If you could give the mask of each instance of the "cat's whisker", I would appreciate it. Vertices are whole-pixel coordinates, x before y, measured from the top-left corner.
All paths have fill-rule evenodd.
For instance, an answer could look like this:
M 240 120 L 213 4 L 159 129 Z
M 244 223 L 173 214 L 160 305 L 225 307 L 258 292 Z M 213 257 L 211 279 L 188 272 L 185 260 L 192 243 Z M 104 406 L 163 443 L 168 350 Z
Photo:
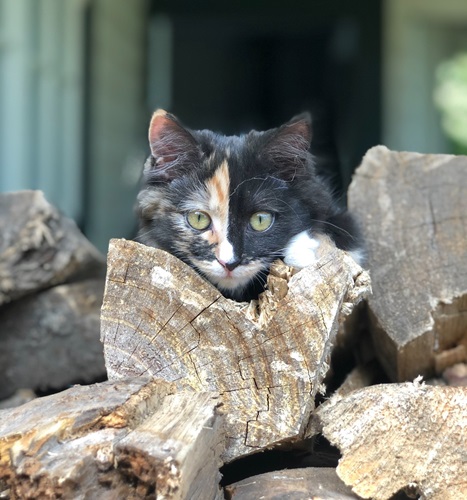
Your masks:
M 347 235 L 348 236 L 352 239 L 356 239 L 355 236 L 341 227 L 329 222 L 329 221 L 314 219 L 309 219 L 309 220 L 323 224 L 333 227 L 338 230 L 342 233 Z
M 300 217 L 298 213 L 296 211 L 289 203 L 284 200 L 280 200 L 280 204 L 281 203 L 291 209 L 295 216 L 299 218 Z
M 138 234 L 137 241 L 144 238 L 149 235 L 155 232 L 155 228 L 151 228 L 145 232 L 139 232 Z
M 230 194 L 228 198 L 232 198 L 243 184 L 256 180 L 263 181 L 263 183 L 268 179 L 275 179 L 275 178 L 271 176 L 268 176 L 264 177 L 251 177 L 240 182 Z

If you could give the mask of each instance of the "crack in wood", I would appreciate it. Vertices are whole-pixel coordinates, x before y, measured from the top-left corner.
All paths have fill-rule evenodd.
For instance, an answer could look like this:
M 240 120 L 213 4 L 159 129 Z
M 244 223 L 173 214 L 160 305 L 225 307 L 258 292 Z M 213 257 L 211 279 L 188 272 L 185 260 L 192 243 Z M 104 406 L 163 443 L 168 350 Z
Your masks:
M 130 374 L 133 362 L 137 374 L 143 370 L 155 377 L 169 378 L 179 388 L 216 389 L 225 403 L 227 436 L 234 436 L 224 454 L 224 460 L 229 461 L 239 455 L 297 435 L 308 420 L 314 405 L 310 400 L 324 375 L 326 366 L 319 367 L 328 356 L 332 344 L 326 340 L 338 319 L 340 301 L 334 305 L 336 297 L 345 296 L 354 283 L 351 265 L 356 265 L 345 253 L 335 250 L 316 265 L 293 276 L 289 283 L 287 296 L 282 299 L 283 285 L 277 287 L 278 298 L 268 289 L 260 311 L 265 321 L 261 326 L 251 318 L 251 306 L 229 301 L 194 271 L 176 258 L 159 250 L 128 242 L 124 249 L 116 240 L 109 255 L 109 269 L 123 257 L 133 262 L 137 254 L 138 268 L 130 271 L 127 283 L 116 286 L 107 299 L 118 301 L 114 316 L 121 318 L 118 338 L 115 332 L 115 322 L 110 311 L 112 303 L 106 301 L 102 318 L 102 332 L 114 330 L 105 340 L 116 339 L 117 344 L 105 346 L 106 359 L 110 377 L 115 369 Z M 140 338 L 141 333 L 124 327 L 123 323 L 135 323 L 139 313 L 133 305 L 154 303 L 154 308 L 163 310 L 168 299 L 167 287 L 174 292 L 169 294 L 172 308 L 168 318 L 148 338 L 148 345 L 129 337 L 132 355 L 125 367 L 120 364 L 118 346 L 125 345 L 125 336 L 132 332 Z M 170 277 L 166 288 L 152 288 L 147 284 L 154 278 L 151 273 L 155 266 L 170 270 Z M 282 265 L 274 279 L 290 279 L 292 273 Z M 362 285 L 349 300 L 349 311 L 365 290 Z M 154 324 L 154 315 L 150 314 L 144 320 Z M 119 296 L 125 295 L 125 301 L 120 307 Z M 185 307 L 191 312 L 190 320 L 186 318 Z M 159 339 L 155 347 L 150 342 L 155 338 Z M 329 293 L 329 287 L 336 287 L 335 292 Z M 135 286 L 135 280 L 140 280 L 140 286 Z M 135 321 L 124 320 L 135 316 Z M 189 348 L 183 348 L 188 340 Z

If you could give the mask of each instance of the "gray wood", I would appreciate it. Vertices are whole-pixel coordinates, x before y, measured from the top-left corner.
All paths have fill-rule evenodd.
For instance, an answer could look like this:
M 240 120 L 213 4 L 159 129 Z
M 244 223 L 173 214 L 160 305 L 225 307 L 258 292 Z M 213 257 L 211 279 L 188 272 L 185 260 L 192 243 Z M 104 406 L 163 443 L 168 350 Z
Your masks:
M 311 468 L 306 468 L 276 471 L 253 476 L 228 486 L 226 490 L 231 500 L 250 500 L 254 499 L 271 500 L 285 499 L 290 500 L 318 499 L 335 500 L 349 500 L 361 498 L 352 493 L 351 489 L 342 482 L 333 468 Z
M 106 374 L 102 346 L 99 339 L 100 323 L 100 314 L 104 285 L 104 280 L 99 279 L 58 286 L 18 300 L 0 307 L 0 398 L 8 396 L 20 388 L 28 388 L 44 390 L 61 389 L 73 383 L 90 382 L 104 378 Z
M 357 170 L 349 191 L 349 206 L 360 222 L 368 245 L 369 267 L 372 280 L 373 294 L 369 299 L 373 327 L 372 331 L 377 354 L 388 375 L 395 381 L 411 380 L 419 374 L 428 376 L 445 369 L 447 365 L 467 360 L 467 156 L 429 155 L 391 151 L 379 145 L 368 152 Z M 438 358 L 439 354 L 453 349 L 453 351 Z
M 59 213 L 57 209 L 48 203 L 41 191 L 21 191 L 0 194 L 0 305 L 42 289 L 86 276 L 93 277 L 105 274 L 105 261 L 101 255 L 81 233 L 73 221 Z
M 314 407 L 314 397 L 321 388 L 328 366 L 328 360 L 339 324 L 369 290 L 369 277 L 349 256 L 333 247 L 316 264 L 294 275 L 292 269 L 280 263 L 274 267 L 269 278 L 269 290 L 257 302 L 240 304 L 227 299 L 186 264 L 166 252 L 125 240 L 110 240 L 107 281 L 101 318 L 101 333 L 109 379 L 113 380 L 128 376 L 149 375 L 175 382 L 179 389 L 219 392 L 222 396 L 226 413 L 228 442 L 223 457 L 226 461 L 271 446 L 276 442 L 301 439 Z
M 467 387 L 428 386 L 416 381 L 414 383 L 390 384 L 368 387 L 352 392 L 343 398 L 337 395 L 319 407 L 315 415 L 323 434 L 331 443 L 339 448 L 342 454 L 337 470 L 338 476 L 359 496 L 379 500 L 387 500 L 400 490 L 406 488 L 428 500 L 444 500 L 465 498 L 467 490 L 466 432 L 467 426 Z

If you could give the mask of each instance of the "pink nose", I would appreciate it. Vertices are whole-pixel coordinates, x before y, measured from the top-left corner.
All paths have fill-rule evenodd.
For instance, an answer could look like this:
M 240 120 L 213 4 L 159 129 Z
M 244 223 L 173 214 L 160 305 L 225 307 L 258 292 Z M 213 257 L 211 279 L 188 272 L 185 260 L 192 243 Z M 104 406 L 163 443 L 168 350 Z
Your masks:
M 229 271 L 233 271 L 240 263 L 240 261 L 238 260 L 234 260 L 229 262 L 225 262 L 221 260 L 217 259 L 218 261 L 223 267 Z

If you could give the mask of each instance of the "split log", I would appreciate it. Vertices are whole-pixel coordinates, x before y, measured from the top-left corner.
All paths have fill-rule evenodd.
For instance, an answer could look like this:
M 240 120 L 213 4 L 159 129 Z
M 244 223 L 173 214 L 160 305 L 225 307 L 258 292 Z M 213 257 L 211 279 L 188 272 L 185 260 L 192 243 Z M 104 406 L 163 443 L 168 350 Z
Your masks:
M 225 487 L 229 500 L 249 500 L 253 499 L 272 500 L 283 498 L 299 500 L 303 499 L 352 500 L 359 498 L 338 477 L 334 468 L 310 468 L 296 469 L 277 471 L 254 476 Z
M 183 499 L 190 498 L 211 499 L 220 498 L 219 479 L 220 454 L 223 447 L 222 416 L 218 410 L 218 397 L 210 393 L 174 393 L 174 386 L 159 380 L 150 380 L 142 378 L 84 386 L 77 386 L 58 394 L 38 399 L 14 409 L 0 411 L 0 489 L 13 499 L 42 498 L 114 498 L 151 499 L 160 498 Z
M 81 233 L 72 220 L 60 214 L 57 209 L 48 203 L 41 191 L 21 191 L 17 192 L 0 194 L 0 305 L 36 291 L 80 277 L 96 277 L 105 273 L 105 261 L 101 255 Z
M 104 284 L 103 280 L 86 280 L 81 282 L 55 287 L 5 305 L 0 308 L 0 398 L 6 397 L 21 388 L 30 388 L 42 390 L 61 389 L 77 382 L 88 383 L 104 378 L 106 374 L 102 346 L 99 340 L 100 316 Z
M 467 157 L 393 152 L 381 146 L 370 149 L 357 170 L 349 190 L 349 206 L 360 222 L 368 245 L 369 265 L 373 286 L 373 295 L 368 299 L 373 321 L 373 338 L 379 360 L 392 380 L 398 381 L 411 380 L 419 374 L 430 376 L 438 369 L 440 374 L 447 365 L 467 361 L 467 246 L 465 238 L 467 231 Z
M 228 461 L 283 441 L 299 439 L 303 434 L 314 406 L 314 397 L 321 388 L 333 342 L 339 323 L 369 291 L 369 277 L 348 255 L 335 248 L 313 265 L 292 276 L 292 269 L 280 264 L 271 271 L 268 290 L 258 303 L 240 304 L 224 298 L 217 289 L 203 279 L 190 267 L 166 252 L 125 240 L 112 240 L 109 246 L 107 279 L 101 318 L 101 336 L 109 379 L 114 380 L 130 376 L 149 375 L 174 382 L 179 390 L 213 391 L 222 395 L 226 413 L 228 442 L 223 458 Z
M 415 381 L 414 383 L 378 385 L 355 391 L 344 397 L 335 396 L 319 407 L 315 415 L 324 436 L 334 445 L 338 447 L 343 455 L 337 468 L 337 474 L 357 494 L 364 498 L 379 500 L 389 499 L 393 494 L 405 488 L 429 500 L 444 500 L 465 498 L 467 487 L 466 435 L 467 429 L 467 387 L 431 387 Z

